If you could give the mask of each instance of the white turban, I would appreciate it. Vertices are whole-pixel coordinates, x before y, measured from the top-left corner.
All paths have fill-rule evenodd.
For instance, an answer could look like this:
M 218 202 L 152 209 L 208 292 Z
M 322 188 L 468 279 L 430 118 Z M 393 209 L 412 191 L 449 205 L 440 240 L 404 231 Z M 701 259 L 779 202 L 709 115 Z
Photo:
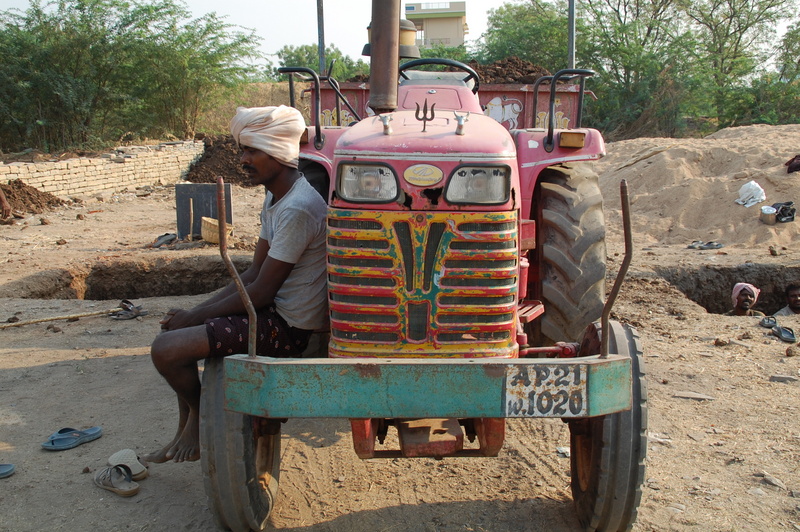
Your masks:
M 246 146 L 260 150 L 273 157 L 284 165 L 297 168 L 299 160 L 299 143 L 301 135 L 306 128 L 304 120 L 300 112 L 294 108 L 282 105 L 275 107 L 257 107 L 251 108 L 239 107 L 230 124 L 230 130 L 237 144 Z

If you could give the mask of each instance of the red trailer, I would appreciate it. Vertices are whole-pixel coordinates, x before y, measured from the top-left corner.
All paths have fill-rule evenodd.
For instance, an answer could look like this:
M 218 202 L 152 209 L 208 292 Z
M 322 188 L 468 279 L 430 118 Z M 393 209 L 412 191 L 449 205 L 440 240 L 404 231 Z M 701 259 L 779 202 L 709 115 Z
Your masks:
M 550 91 L 549 80 L 546 76 L 540 84 L 482 84 L 478 94 L 479 102 L 484 114 L 498 121 L 507 129 L 547 128 Z M 569 129 L 575 126 L 578 120 L 581 84 L 559 84 L 556 89 L 555 104 L 555 127 L 559 129 Z M 320 89 L 321 107 L 318 123 L 324 127 L 343 125 L 347 126 L 359 120 L 347 109 L 337 104 L 336 92 L 328 83 L 322 82 Z M 353 107 L 361 118 L 374 114 L 368 106 L 369 90 L 369 82 L 345 82 L 338 85 L 340 92 Z M 594 97 L 590 91 L 584 92 Z

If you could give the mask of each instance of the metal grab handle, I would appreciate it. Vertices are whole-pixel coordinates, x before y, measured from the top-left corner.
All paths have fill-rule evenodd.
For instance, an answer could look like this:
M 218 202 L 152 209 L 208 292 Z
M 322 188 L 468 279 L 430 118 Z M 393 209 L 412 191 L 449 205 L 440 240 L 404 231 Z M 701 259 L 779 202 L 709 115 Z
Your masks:
M 304 73 L 310 75 L 314 82 L 314 88 L 315 94 L 314 99 L 313 110 L 315 118 L 315 134 L 314 145 L 317 150 L 321 150 L 324 145 L 325 139 L 321 132 L 320 119 L 320 79 L 316 72 L 309 68 L 305 67 L 280 67 L 277 72 L 290 74 L 289 78 L 291 83 L 292 79 L 291 73 Z M 293 105 L 293 99 L 294 95 L 293 84 L 290 88 L 291 94 L 291 100 Z
M 217 177 L 217 200 L 218 222 L 220 254 L 229 272 L 233 279 L 238 292 L 247 310 L 249 322 L 248 337 L 248 356 L 254 359 L 256 351 L 257 318 L 256 311 L 242 280 L 227 252 L 227 233 L 226 210 L 224 186 L 224 182 L 222 177 Z
M 609 343 L 610 337 L 608 324 L 612 308 L 632 260 L 632 239 L 630 215 L 630 206 L 629 202 L 627 181 L 623 178 L 620 183 L 621 208 L 622 212 L 625 246 L 625 254 L 613 287 L 603 308 L 601 319 L 601 331 L 602 335 L 601 344 L 601 358 L 607 358 L 609 354 Z
M 585 83 L 585 78 L 595 75 L 594 71 L 586 69 L 565 69 L 557 72 L 552 76 L 550 96 L 548 111 L 548 134 L 544 141 L 544 145 L 545 151 L 550 152 L 554 149 L 555 107 L 556 92 L 555 88 L 560 78 L 568 75 L 573 77 L 569 78 L 573 80 L 575 76 L 580 77 L 580 88 L 578 100 L 578 110 L 576 116 L 576 126 L 580 127 L 582 116 L 583 94 Z

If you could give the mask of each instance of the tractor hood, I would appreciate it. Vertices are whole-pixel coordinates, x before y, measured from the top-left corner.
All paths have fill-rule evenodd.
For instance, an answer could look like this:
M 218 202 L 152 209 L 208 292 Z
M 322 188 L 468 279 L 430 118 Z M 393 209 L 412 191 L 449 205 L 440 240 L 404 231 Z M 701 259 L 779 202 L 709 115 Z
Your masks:
M 421 160 L 434 158 L 457 159 L 506 159 L 516 157 L 516 149 L 512 137 L 506 129 L 493 119 L 481 114 L 458 113 L 459 119 L 453 111 L 434 112 L 414 111 L 401 111 L 366 118 L 349 128 L 340 138 L 335 149 L 335 157 L 372 158 L 385 155 L 412 155 Z M 417 118 L 432 115 L 431 119 L 423 121 Z

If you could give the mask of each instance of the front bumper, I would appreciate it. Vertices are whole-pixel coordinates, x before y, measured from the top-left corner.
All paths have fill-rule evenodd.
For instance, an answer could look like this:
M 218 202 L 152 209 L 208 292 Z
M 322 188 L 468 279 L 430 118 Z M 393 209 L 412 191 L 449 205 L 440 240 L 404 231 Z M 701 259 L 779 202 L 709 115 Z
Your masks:
M 390 358 L 360 359 L 290 359 L 233 355 L 225 359 L 225 408 L 230 411 L 268 418 L 490 418 L 525 417 L 576 418 L 593 417 L 631 409 L 631 363 L 628 357 L 617 355 L 573 358 L 523 359 L 394 359 Z

